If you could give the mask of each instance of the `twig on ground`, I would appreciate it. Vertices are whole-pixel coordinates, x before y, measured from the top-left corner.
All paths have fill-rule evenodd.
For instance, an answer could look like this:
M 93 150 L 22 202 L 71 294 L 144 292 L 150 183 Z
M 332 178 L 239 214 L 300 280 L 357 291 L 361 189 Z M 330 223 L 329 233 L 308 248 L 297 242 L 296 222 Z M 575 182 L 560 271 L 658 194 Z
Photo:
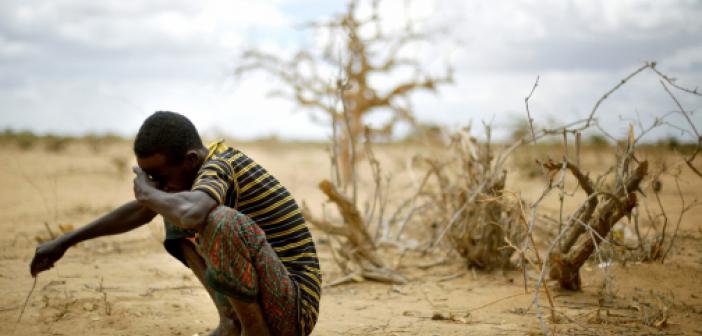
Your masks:
M 440 282 L 444 282 L 459 278 L 460 278 L 466 275 L 468 273 L 465 271 L 463 271 L 458 273 L 445 276 L 440 278 L 435 281 Z
M 474 312 L 487 307 L 505 300 L 517 297 L 523 296 L 528 294 L 530 293 L 518 293 L 516 294 L 515 294 L 500 298 L 481 305 L 476 307 L 470 308 L 466 311 L 470 312 Z
M 144 293 L 140 294 L 140 296 L 149 296 L 154 293 L 158 291 L 178 290 L 187 289 L 194 289 L 203 288 L 200 286 L 182 285 L 184 286 L 163 287 L 151 287 L 147 289 Z
M 15 310 L 21 307 L 19 306 L 11 306 L 9 307 L 4 307 L 0 308 L 0 312 L 10 311 Z
M 32 286 L 26 297 L 21 310 L 16 321 L 15 325 L 13 329 L 13 334 L 14 334 L 19 324 L 29 302 L 29 300 L 34 290 L 35 290 L 38 278 L 38 274 L 33 277 L 34 278 Z

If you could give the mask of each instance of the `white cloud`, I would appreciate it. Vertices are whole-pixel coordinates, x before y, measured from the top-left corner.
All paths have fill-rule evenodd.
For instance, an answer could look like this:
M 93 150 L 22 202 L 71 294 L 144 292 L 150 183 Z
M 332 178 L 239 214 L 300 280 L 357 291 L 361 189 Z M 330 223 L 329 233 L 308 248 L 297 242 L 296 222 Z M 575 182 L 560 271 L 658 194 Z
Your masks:
M 691 46 L 687 48 L 681 48 L 660 61 L 664 64 L 672 69 L 683 72 L 692 70 L 696 73 L 702 72 L 702 44 Z
M 6 23 L 2 25 L 4 34 L 13 35 L 23 40 L 39 44 L 50 44 L 54 47 L 65 47 L 99 49 L 164 48 L 205 52 L 221 47 L 221 43 L 231 43 L 217 38 L 220 32 L 235 40 L 243 40 L 232 35 L 233 30 L 243 35 L 247 29 L 275 28 L 287 25 L 287 18 L 278 8 L 276 2 L 262 2 L 214 0 L 197 2 L 187 1 L 151 1 L 141 2 L 119 1 L 61 0 L 63 1 L 26 1 L 14 6 L 10 3 L 4 5 L 2 17 Z
M 42 131 L 79 133 L 94 130 L 133 133 L 143 118 L 155 109 L 171 109 L 189 114 L 204 131 L 220 129 L 245 138 L 276 133 L 286 136 L 323 139 L 327 134 L 304 113 L 290 113 L 295 107 L 285 100 L 268 98 L 266 93 L 279 85 L 265 76 L 248 76 L 234 86 L 229 79 L 238 49 L 254 45 L 284 57 L 300 47 L 319 51 L 321 36 L 302 38 L 295 25 L 320 17 L 328 17 L 346 7 L 342 1 L 312 0 L 274 0 L 270 1 L 216 0 L 198 2 L 183 0 L 120 1 L 64 0 L 46 1 L 28 0 L 0 2 L 0 127 L 31 128 Z M 516 0 L 504 1 L 414 0 L 405 8 L 405 0 L 382 0 L 381 15 L 387 19 L 383 29 L 402 30 L 407 16 L 419 21 L 422 27 L 442 27 L 451 29 L 451 35 L 405 51 L 419 56 L 433 72 L 438 72 L 447 61 L 455 65 L 457 85 L 440 88 L 439 95 L 419 94 L 414 100 L 419 119 L 450 124 L 494 119 L 498 123 L 506 123 L 523 113 L 523 100 L 538 74 L 542 80 L 533 100 L 533 110 L 538 122 L 586 115 L 598 97 L 644 61 L 657 60 L 664 71 L 693 87 L 702 83 L 702 3 L 694 0 L 621 0 Z M 619 114 L 649 116 L 675 108 L 654 77 L 643 75 L 603 104 L 602 117 L 619 124 Z M 695 110 L 702 108 L 699 98 L 680 95 L 685 107 Z

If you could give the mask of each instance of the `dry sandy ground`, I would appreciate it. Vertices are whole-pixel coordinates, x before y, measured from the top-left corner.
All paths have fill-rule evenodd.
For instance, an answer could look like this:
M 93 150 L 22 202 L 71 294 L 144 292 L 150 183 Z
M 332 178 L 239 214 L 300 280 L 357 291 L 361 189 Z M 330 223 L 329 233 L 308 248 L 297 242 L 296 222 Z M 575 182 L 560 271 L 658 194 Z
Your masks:
M 160 220 L 126 234 L 86 242 L 70 250 L 54 269 L 40 275 L 21 322 L 15 323 L 32 282 L 27 269 L 36 245 L 35 236 L 48 236 L 46 224 L 56 233 L 61 225 L 79 226 L 132 198 L 130 165 L 132 161 L 129 143 L 112 144 L 96 153 L 83 144 L 73 144 L 61 153 L 50 152 L 40 147 L 23 151 L 9 145 L 0 146 L 0 229 L 0 335 L 203 335 L 217 323 L 216 312 L 192 273 L 162 251 Z M 531 305 L 532 295 L 525 295 L 522 274 L 516 271 L 487 273 L 467 271 L 459 259 L 451 255 L 442 264 L 427 268 L 418 267 L 443 259 L 446 253 L 406 253 L 402 258 L 391 248 L 384 253 L 411 279 L 407 285 L 389 285 L 365 282 L 325 288 L 321 305 L 321 316 L 313 335 L 519 335 L 540 333 L 539 322 Z M 560 292 L 550 283 L 562 318 L 551 328 L 562 334 L 702 334 L 702 233 L 699 219 L 702 214 L 699 208 L 689 214 L 683 222 L 678 243 L 666 264 L 615 264 L 612 268 L 615 299 L 598 313 L 598 299 L 603 277 L 598 265 L 588 264 L 583 271 L 585 290 L 578 293 Z M 265 166 L 290 189 L 299 201 L 304 201 L 317 211 L 323 199 L 316 187 L 317 181 L 329 175 L 329 163 L 322 145 L 285 145 L 279 146 L 248 144 L 240 147 Z M 667 325 L 659 329 L 643 325 L 635 300 L 667 308 Z M 341 275 L 331 256 L 327 238 L 319 232 L 314 231 L 326 282 Z M 385 170 L 404 174 L 404 148 L 379 149 Z M 540 181 L 511 178 L 509 188 L 521 191 L 527 199 L 538 194 Z M 702 180 L 686 173 L 682 190 L 689 199 L 702 196 Z M 673 206 L 678 202 L 673 188 L 663 188 L 664 203 Z M 551 199 L 545 208 L 556 209 L 556 203 Z M 590 161 L 599 162 L 599 158 L 592 156 Z

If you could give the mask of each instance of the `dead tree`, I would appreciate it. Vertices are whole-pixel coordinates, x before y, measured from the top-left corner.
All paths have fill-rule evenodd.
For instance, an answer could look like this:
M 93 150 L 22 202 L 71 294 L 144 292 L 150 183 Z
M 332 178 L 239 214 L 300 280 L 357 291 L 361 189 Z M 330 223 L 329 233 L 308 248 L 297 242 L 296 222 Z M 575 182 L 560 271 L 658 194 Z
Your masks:
M 358 0 L 350 0 L 346 12 L 327 21 L 315 22 L 309 25 L 315 30 L 328 30 L 328 37 L 321 53 L 316 53 L 307 49 L 298 51 L 292 59 L 283 59 L 277 55 L 254 49 L 244 51 L 235 72 L 237 76 L 256 70 L 262 70 L 278 78 L 289 90 L 272 92 L 273 95 L 289 98 L 299 107 L 320 112 L 327 116 L 341 129 L 347 128 L 342 124 L 347 123 L 349 131 L 339 141 L 339 164 L 344 185 L 351 180 L 350 158 L 352 149 L 348 145 L 352 141 L 359 141 L 367 124 L 366 117 L 375 111 L 384 111 L 392 113 L 389 121 L 380 127 L 372 129 L 374 135 L 390 135 L 395 125 L 401 122 L 416 125 L 409 98 L 411 94 L 419 90 L 435 91 L 438 85 L 452 82 L 452 71 L 449 67 L 444 75 L 436 76 L 426 72 L 418 60 L 402 55 L 409 46 L 429 41 L 435 33 L 418 31 L 411 19 L 407 20 L 404 31 L 388 32 L 382 30 L 382 19 L 378 12 L 378 1 L 373 1 L 371 17 L 358 17 Z M 344 96 L 349 113 L 347 118 L 339 112 L 338 102 L 328 99 L 336 94 L 338 84 L 328 79 L 338 77 L 337 71 L 342 74 L 345 85 Z M 372 78 L 390 78 L 398 70 L 414 73 L 412 78 L 381 88 Z
M 365 279 L 390 283 L 405 283 L 406 279 L 402 275 L 387 267 L 377 252 L 377 244 L 368 231 L 369 223 L 374 219 L 375 205 L 379 207 L 378 221 L 382 223 L 382 215 L 386 202 L 387 196 L 381 196 L 387 194 L 387 183 L 383 184 L 380 174 L 380 163 L 376 160 L 371 147 L 371 140 L 370 131 L 366 126 L 365 133 L 366 140 L 365 148 L 374 177 L 375 185 L 372 210 L 366 213 L 365 219 L 358 208 L 356 167 L 358 163 L 355 154 L 356 142 L 353 137 L 347 137 L 352 153 L 347 164 L 351 170 L 352 197 L 348 197 L 339 190 L 338 178 L 336 185 L 328 180 L 322 180 L 319 184 L 320 190 L 327 196 L 328 200 L 336 205 L 343 221 L 343 225 L 336 225 L 329 222 L 324 218 L 316 218 L 306 206 L 303 207 L 303 213 L 308 222 L 328 234 L 330 238 L 337 243 L 336 248 L 332 245 L 332 254 L 341 270 L 345 275 L 329 283 L 330 286 L 347 282 L 352 280 L 357 281 Z M 340 137 L 336 131 L 336 125 L 332 124 L 333 132 L 330 155 L 332 167 L 332 176 L 339 177 L 339 161 L 336 152 L 337 144 Z M 344 92 L 346 86 L 339 79 L 337 83 L 339 97 L 342 102 L 342 114 L 347 122 L 349 118 L 349 111 Z M 346 134 L 350 133 L 350 124 L 346 122 Z
M 616 184 L 612 190 L 600 190 L 596 189 L 590 178 L 581 172 L 578 166 L 570 162 L 560 163 L 550 161 L 543 164 L 545 168 L 551 171 L 557 171 L 565 167 L 574 175 L 580 186 L 587 195 L 585 202 L 575 213 L 571 215 L 559 249 L 555 249 L 550 255 L 549 274 L 552 279 L 557 280 L 562 288 L 572 290 L 581 290 L 581 281 L 579 271 L 582 266 L 593 253 L 603 239 L 608 236 L 614 225 L 624 217 L 630 217 L 632 210 L 637 204 L 637 198 L 636 194 L 642 181 L 647 174 L 648 164 L 645 160 L 637 164 L 636 168 L 629 170 L 629 165 L 633 158 L 633 154 L 629 153 L 624 159 L 616 177 Z

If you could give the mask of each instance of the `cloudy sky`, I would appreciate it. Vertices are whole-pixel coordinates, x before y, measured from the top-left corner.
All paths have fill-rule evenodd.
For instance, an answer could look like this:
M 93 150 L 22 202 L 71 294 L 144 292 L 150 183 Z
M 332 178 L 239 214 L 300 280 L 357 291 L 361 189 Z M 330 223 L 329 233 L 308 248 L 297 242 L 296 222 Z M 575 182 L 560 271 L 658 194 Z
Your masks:
M 226 133 L 239 138 L 253 138 L 272 135 L 296 139 L 324 139 L 330 132 L 286 100 L 268 97 L 266 93 L 281 86 L 261 73 L 235 80 L 232 75 L 240 50 L 256 47 L 286 56 L 301 48 L 317 48 L 319 38 L 300 28 L 302 23 L 327 18 L 344 9 L 344 1 L 316 0 L 271 0 L 267 1 L 221 0 L 199 1 L 173 0 L 130 1 L 56 0 L 5 0 L 0 3 L 0 128 L 27 129 L 40 133 L 81 134 L 88 132 L 114 132 L 125 135 L 133 135 L 143 119 L 155 110 L 172 110 L 187 114 L 205 134 Z M 662 71 L 678 79 L 679 84 L 694 87 L 702 83 L 702 1 L 642 0 L 508 0 L 500 1 L 418 0 L 405 7 L 406 0 L 386 0 L 381 10 L 390 28 L 399 26 L 406 15 L 417 19 L 426 27 L 448 28 L 448 33 L 433 45 L 417 46 L 414 51 L 431 70 L 450 63 L 455 69 L 455 85 L 442 87 L 437 94 L 417 94 L 413 100 L 419 120 L 454 126 L 492 120 L 498 129 L 525 115 L 523 101 L 538 75 L 541 82 L 530 104 L 537 126 L 586 117 L 598 97 L 646 61 L 657 61 Z M 630 118 L 649 123 L 656 117 L 677 109 L 652 73 L 644 73 L 606 101 L 598 113 L 601 121 L 614 135 L 622 135 Z M 702 109 L 702 98 L 679 93 L 683 107 L 694 112 Z M 690 139 L 669 127 L 658 135 L 675 135 Z M 702 113 L 695 113 L 692 120 L 702 128 Z M 672 124 L 685 125 L 680 117 L 671 119 Z

